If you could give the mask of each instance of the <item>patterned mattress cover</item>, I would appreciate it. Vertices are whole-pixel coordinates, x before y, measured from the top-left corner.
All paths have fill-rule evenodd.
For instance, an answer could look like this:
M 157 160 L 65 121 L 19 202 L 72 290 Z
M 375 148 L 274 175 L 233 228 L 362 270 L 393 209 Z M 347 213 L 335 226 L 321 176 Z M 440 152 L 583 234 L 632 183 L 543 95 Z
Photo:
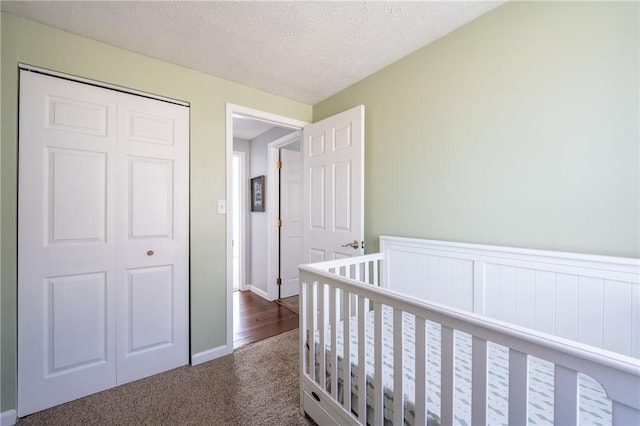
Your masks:
M 487 367 L 488 373 L 488 392 L 487 425 L 506 425 L 508 421 L 508 348 L 489 342 Z M 554 378 L 553 364 L 533 357 L 529 357 L 529 391 L 528 424 L 547 425 L 553 423 Z M 456 330 L 454 335 L 455 345 L 454 417 L 456 425 L 469 425 L 471 418 L 471 336 Z M 440 425 L 440 324 L 427 321 L 427 418 L 430 425 Z M 579 374 L 580 409 L 579 420 L 582 425 L 606 425 L 612 422 L 611 403 L 601 386 L 590 377 Z M 404 410 L 405 424 L 415 425 L 414 399 L 415 391 L 415 361 L 412 349 L 415 344 L 414 316 L 405 312 L 403 318 Z M 393 311 L 391 307 L 383 306 L 383 384 L 385 425 L 391 424 L 393 405 Z M 374 375 L 373 357 L 374 353 L 374 311 L 366 313 L 365 349 L 366 353 L 366 400 L 368 416 L 372 414 Z M 351 348 L 352 405 L 354 413 L 357 406 L 358 390 L 356 382 L 359 372 L 358 360 L 357 317 L 352 317 L 350 322 Z M 343 336 L 343 326 L 341 322 L 337 327 L 338 377 L 338 399 L 342 402 Z M 330 352 L 331 330 L 328 326 L 325 336 L 326 369 L 327 373 L 326 388 L 330 392 L 330 376 L 331 362 Z M 316 374 L 318 371 L 319 338 L 317 330 L 315 334 L 316 362 Z

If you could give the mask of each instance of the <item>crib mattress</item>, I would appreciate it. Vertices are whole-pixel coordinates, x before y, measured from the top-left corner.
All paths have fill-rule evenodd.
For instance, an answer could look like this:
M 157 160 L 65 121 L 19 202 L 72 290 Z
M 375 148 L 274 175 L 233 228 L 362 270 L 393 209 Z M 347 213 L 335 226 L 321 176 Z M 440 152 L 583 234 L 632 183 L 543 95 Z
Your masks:
M 506 425 L 508 421 L 508 348 L 488 342 L 488 396 L 487 423 L 491 425 Z M 553 424 L 554 376 L 552 363 L 529 356 L 529 397 L 528 416 L 529 424 Z M 471 423 L 471 335 L 455 331 L 455 342 L 454 416 L 456 425 L 467 425 Z M 440 425 L 440 325 L 427 321 L 427 416 L 429 424 Z M 601 386 L 595 380 L 580 374 L 579 379 L 580 405 L 580 424 L 603 425 L 611 423 L 611 404 Z M 415 360 L 412 352 L 415 345 L 415 324 L 412 314 L 403 313 L 404 415 L 406 424 L 415 425 Z M 384 411 L 385 423 L 390 424 L 393 413 L 393 308 L 383 306 L 383 377 Z M 366 403 L 370 410 L 373 405 L 374 367 L 373 363 L 374 345 L 374 311 L 367 312 L 365 338 L 366 364 L 365 368 L 367 388 Z M 357 317 L 350 320 L 352 393 L 353 409 L 359 393 L 355 381 L 359 374 L 358 355 Z M 337 330 L 338 376 L 342 377 L 344 345 L 343 325 L 339 323 Z M 330 350 L 331 332 L 329 327 L 325 335 L 327 362 L 327 390 L 329 390 L 331 363 Z M 316 332 L 316 357 L 319 351 L 318 336 Z M 342 379 L 339 383 L 339 393 L 342 393 Z

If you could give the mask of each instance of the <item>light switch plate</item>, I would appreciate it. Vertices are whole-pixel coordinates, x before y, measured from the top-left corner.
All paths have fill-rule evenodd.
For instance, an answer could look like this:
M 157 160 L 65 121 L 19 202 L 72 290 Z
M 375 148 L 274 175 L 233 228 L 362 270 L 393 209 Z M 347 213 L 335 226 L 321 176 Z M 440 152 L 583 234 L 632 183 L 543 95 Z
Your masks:
M 226 200 L 218 200 L 217 203 L 217 213 L 220 214 L 226 214 Z

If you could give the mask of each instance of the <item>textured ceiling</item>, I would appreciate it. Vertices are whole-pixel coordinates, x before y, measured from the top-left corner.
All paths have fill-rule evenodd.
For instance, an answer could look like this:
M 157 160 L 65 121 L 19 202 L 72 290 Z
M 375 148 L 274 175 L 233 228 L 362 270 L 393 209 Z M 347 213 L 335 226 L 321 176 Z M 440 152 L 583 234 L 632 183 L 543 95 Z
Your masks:
M 358 1 L 332 2 L 280 1 L 272 2 L 198 1 L 1 1 L 2 10 L 86 37 L 309 104 L 314 104 L 351 85 L 359 80 L 461 26 L 504 2 L 500 1 L 425 1 L 403 2 Z
M 275 127 L 273 123 L 244 117 L 233 117 L 233 135 L 234 139 L 251 140 Z

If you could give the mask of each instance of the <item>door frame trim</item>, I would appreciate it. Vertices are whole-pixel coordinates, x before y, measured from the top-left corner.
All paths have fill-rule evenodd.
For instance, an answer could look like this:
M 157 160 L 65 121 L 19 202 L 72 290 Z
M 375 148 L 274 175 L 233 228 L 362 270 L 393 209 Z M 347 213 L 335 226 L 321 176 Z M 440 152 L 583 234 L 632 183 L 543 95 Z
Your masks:
M 233 351 L 233 294 L 232 257 L 233 255 L 231 243 L 232 237 L 232 220 L 228 210 L 232 207 L 231 199 L 232 191 L 231 183 L 232 173 L 233 137 L 233 119 L 234 115 L 272 123 L 282 127 L 288 127 L 295 130 L 300 130 L 310 123 L 300 120 L 227 102 L 226 105 L 226 159 L 225 163 L 226 171 L 226 189 L 225 200 L 227 208 L 226 221 L 226 290 L 227 294 L 226 325 L 226 353 L 230 355 Z
M 179 100 L 163 96 L 129 88 L 96 80 L 60 72 L 44 68 L 22 63 L 18 63 L 19 70 L 22 70 L 34 72 L 75 82 L 81 83 L 112 90 L 161 101 L 175 104 L 183 106 L 190 107 L 190 102 Z
M 241 199 L 239 202 L 241 213 L 240 211 L 239 224 L 239 242 L 240 246 L 238 263 L 239 262 L 238 290 L 243 291 L 246 289 L 246 246 L 247 234 L 246 229 L 247 225 L 246 204 L 246 188 L 241 183 L 239 186 L 239 194 Z M 243 151 L 234 151 L 232 153 L 232 157 L 237 156 L 240 158 L 240 173 L 241 181 L 245 181 L 247 178 L 246 163 L 246 153 Z M 231 215 L 232 221 L 234 217 Z

